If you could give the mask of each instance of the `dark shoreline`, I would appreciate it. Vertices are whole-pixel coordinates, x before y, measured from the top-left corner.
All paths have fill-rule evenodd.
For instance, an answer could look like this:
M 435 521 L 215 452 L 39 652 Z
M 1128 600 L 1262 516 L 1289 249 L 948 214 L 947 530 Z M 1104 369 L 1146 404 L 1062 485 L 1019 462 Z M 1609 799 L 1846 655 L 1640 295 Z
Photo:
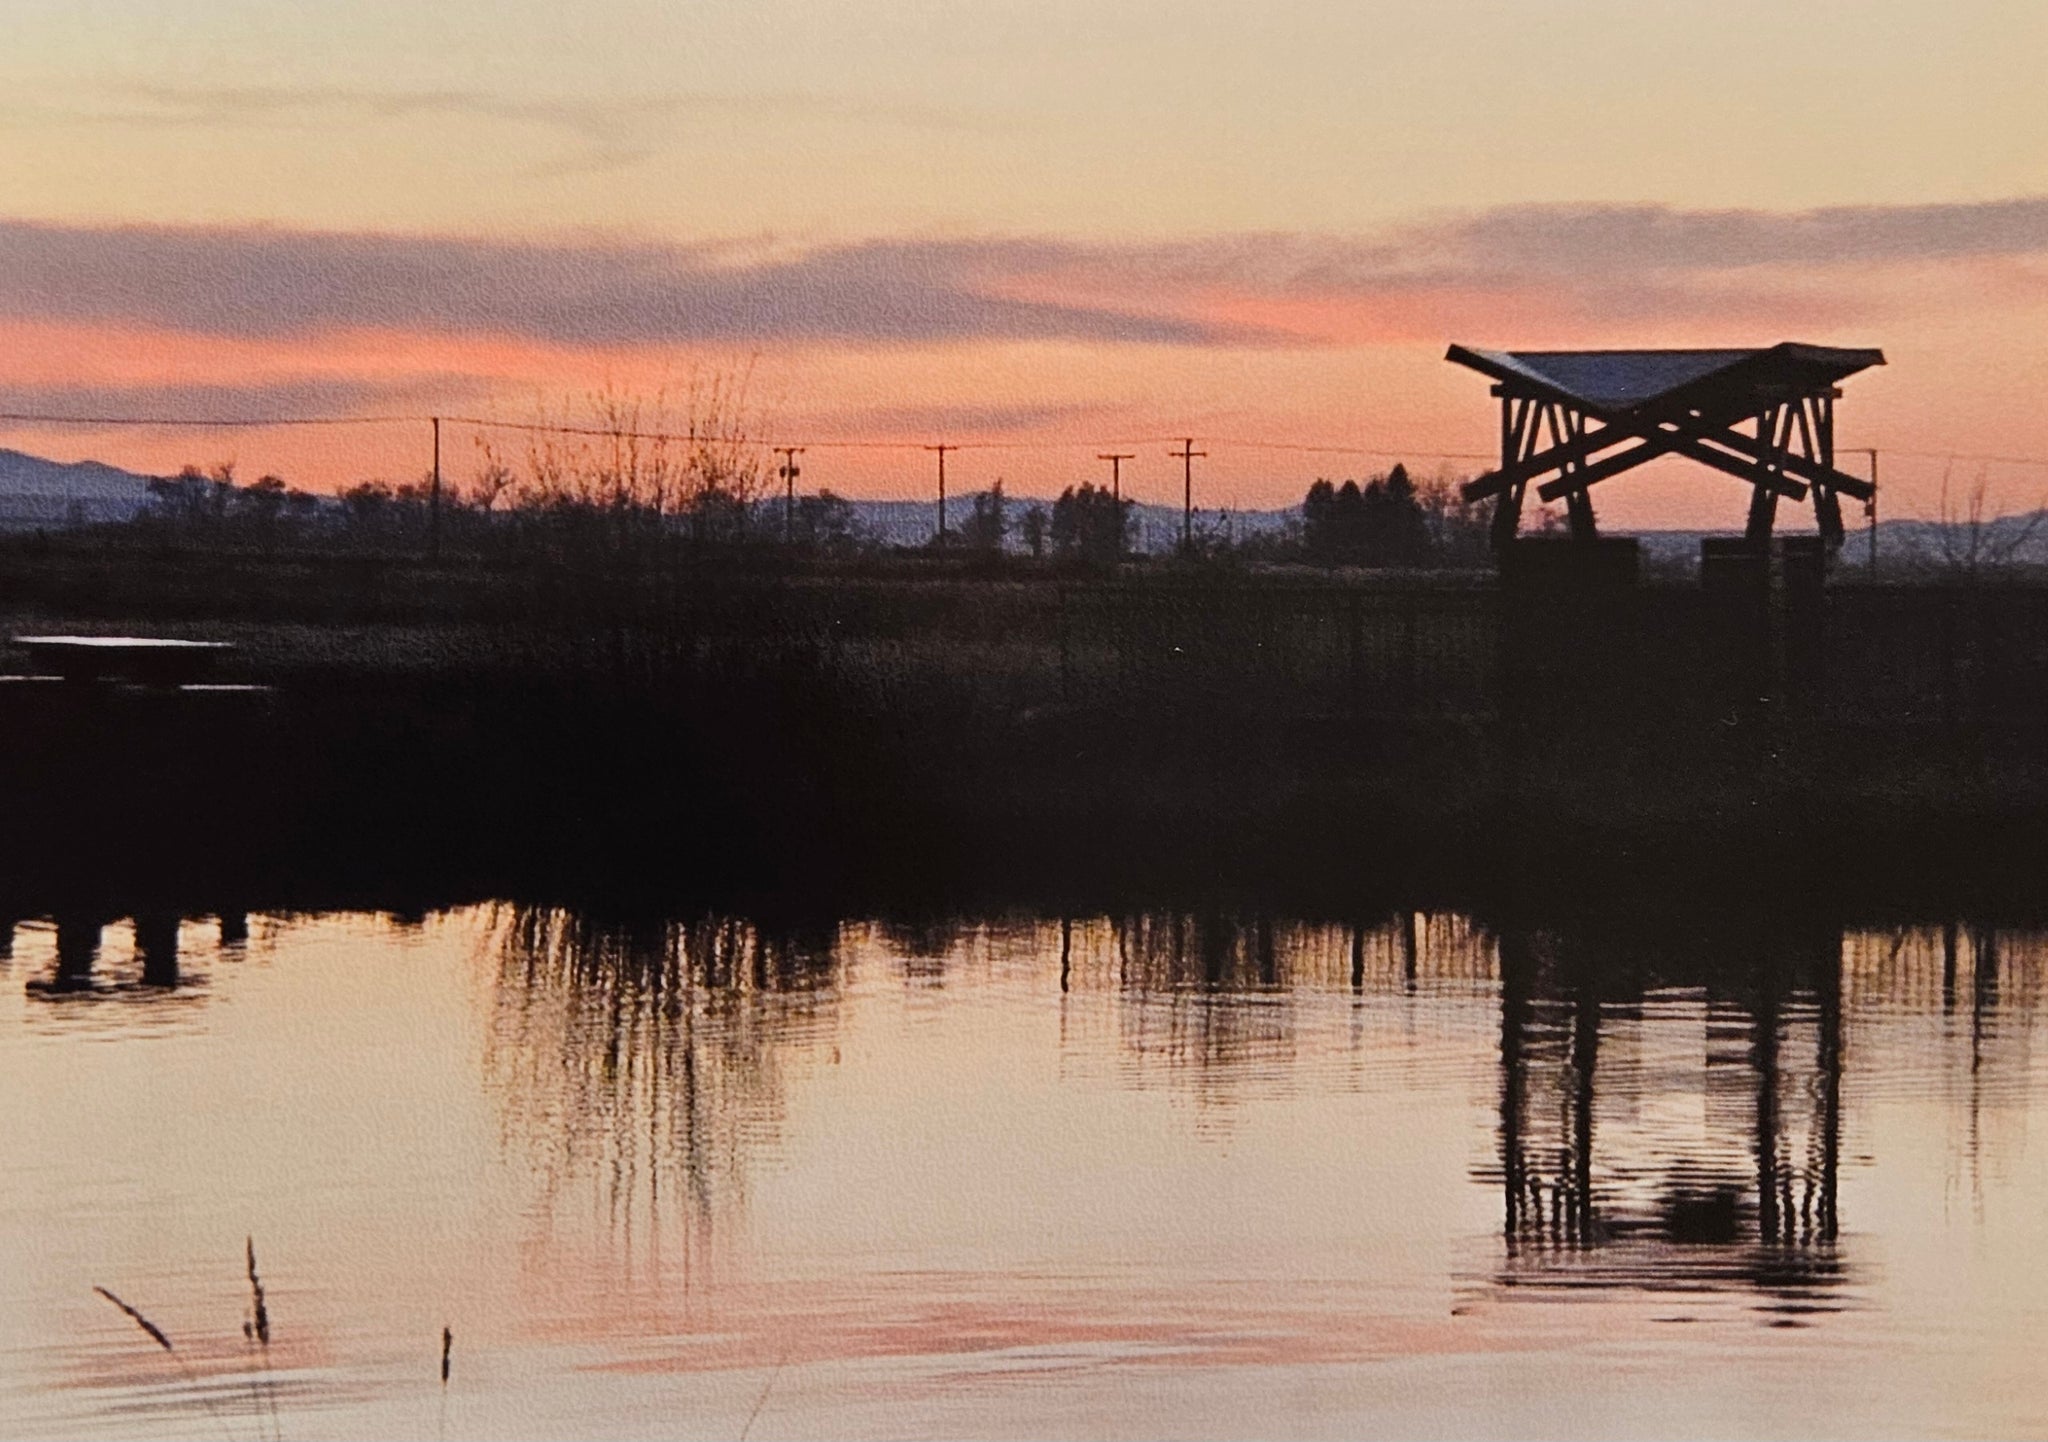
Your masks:
M 84 886 L 116 910 L 207 895 L 248 909 L 358 906 L 414 912 L 487 896 L 633 907 L 680 904 L 811 915 L 1229 901 L 1341 918 L 1377 906 L 1540 912 L 1647 903 L 1880 916 L 1976 909 L 2017 919 L 2048 914 L 2035 857 L 2048 855 L 2048 588 L 1832 585 L 1810 596 L 1715 597 L 1694 587 L 1571 588 L 1511 596 L 1471 577 L 987 574 L 949 563 L 788 574 L 756 570 L 625 576 L 354 557 L 219 557 L 17 543 L 0 548 L 8 630 L 144 631 L 235 641 L 231 678 L 274 688 L 261 702 L 206 704 L 137 690 L 21 684 L 0 688 L 3 904 L 24 915 Z

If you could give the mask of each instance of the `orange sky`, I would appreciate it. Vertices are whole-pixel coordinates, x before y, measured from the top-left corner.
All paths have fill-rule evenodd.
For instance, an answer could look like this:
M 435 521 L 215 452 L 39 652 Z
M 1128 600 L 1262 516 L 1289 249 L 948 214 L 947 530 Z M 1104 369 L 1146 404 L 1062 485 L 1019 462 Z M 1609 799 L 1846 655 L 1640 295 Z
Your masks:
M 2048 457 L 2048 161 L 2038 69 L 2048 18 L 2035 4 L 1660 3 L 1291 5 L 1008 3 L 599 3 L 577 7 L 358 3 L 21 4 L 1 16 L 0 409 L 79 415 L 487 414 L 513 419 L 576 408 L 595 387 L 639 391 L 751 366 L 755 428 L 789 441 L 903 440 L 904 451 L 814 448 L 805 482 L 873 496 L 928 488 L 927 441 L 1002 443 L 948 462 L 955 485 L 1042 493 L 1095 474 L 1105 444 L 1139 452 L 1126 475 L 1141 498 L 1177 500 L 1178 474 L 1159 437 L 1197 436 L 1201 498 L 1213 506 L 1287 503 L 1318 475 L 1476 467 L 1496 428 L 1483 380 L 1442 363 L 1446 342 L 1515 347 L 1766 344 L 1783 338 L 1885 347 L 1891 366 L 1849 383 L 1840 444 L 1883 447 L 1888 514 L 1928 514 L 1981 477 L 2001 510 L 2048 495 L 2048 468 L 1947 456 Z M 116 431 L 10 424 L 0 444 L 157 470 L 227 458 L 317 488 L 420 473 L 429 458 L 420 424 L 309 431 Z M 1738 524 L 1743 487 L 1680 468 L 1604 487 L 1610 524 Z M 1385 457 L 1253 448 L 1243 441 L 1383 450 Z M 476 453 L 469 434 L 450 432 L 447 466 L 460 477 Z

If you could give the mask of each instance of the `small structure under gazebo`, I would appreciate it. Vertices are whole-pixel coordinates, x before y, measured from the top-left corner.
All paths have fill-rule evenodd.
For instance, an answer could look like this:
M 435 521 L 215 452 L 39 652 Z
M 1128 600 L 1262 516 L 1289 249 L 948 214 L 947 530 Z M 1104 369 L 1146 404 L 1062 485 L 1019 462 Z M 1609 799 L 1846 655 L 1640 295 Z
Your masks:
M 1497 552 L 1514 542 L 1529 488 L 1543 501 L 1565 500 L 1571 536 L 1588 543 L 1598 537 L 1590 492 L 1592 485 L 1665 455 L 1683 456 L 1752 485 L 1745 538 L 1754 547 L 1768 546 L 1779 500 L 1812 500 L 1822 543 L 1832 553 L 1844 536 L 1840 496 L 1869 500 L 1874 483 L 1838 470 L 1834 463 L 1834 405 L 1841 380 L 1885 361 L 1880 350 L 1835 348 L 1787 342 L 1760 349 L 1549 351 L 1492 351 L 1453 345 L 1445 358 L 1490 376 L 1501 405 L 1501 464 L 1462 488 L 1468 503 L 1493 498 L 1492 540 Z

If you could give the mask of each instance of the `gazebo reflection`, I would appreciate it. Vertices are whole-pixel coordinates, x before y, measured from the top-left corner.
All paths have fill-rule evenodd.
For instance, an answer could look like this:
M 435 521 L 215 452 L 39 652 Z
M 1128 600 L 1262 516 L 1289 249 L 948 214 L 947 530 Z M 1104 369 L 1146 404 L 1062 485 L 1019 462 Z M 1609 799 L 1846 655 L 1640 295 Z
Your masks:
M 68 906 L 52 913 L 46 923 L 54 942 L 47 975 L 29 978 L 24 985 L 26 994 L 44 1000 L 114 996 L 164 998 L 191 991 L 197 979 L 182 961 L 182 931 L 187 923 L 202 919 L 168 910 L 144 909 L 132 913 L 132 970 L 108 973 L 102 953 L 106 927 L 120 917 L 92 907 Z M 246 936 L 246 920 L 224 914 L 217 914 L 224 946 L 233 926 Z M 5 935 L 5 956 L 13 956 L 15 921 L 0 922 Z
M 1503 1289 L 1632 1288 L 1652 1292 L 1748 1291 L 1783 1324 L 1842 1305 L 1832 1294 L 1849 1275 L 1839 1245 L 1838 1175 L 1841 1149 L 1842 947 L 1839 929 L 1793 926 L 1701 935 L 1666 924 L 1653 937 L 1616 930 L 1503 930 L 1500 935 L 1501 1027 L 1497 1165 L 1481 1174 L 1500 1191 L 1504 1248 L 1495 1280 Z

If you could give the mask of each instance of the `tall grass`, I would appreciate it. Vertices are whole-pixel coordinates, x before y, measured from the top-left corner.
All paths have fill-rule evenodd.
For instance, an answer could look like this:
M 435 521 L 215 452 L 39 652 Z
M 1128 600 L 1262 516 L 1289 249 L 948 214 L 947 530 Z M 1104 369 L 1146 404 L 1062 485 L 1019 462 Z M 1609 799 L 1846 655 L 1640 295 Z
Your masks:
M 194 1396 L 225 1433 L 228 1429 L 226 1418 L 207 1393 L 205 1384 L 175 1347 L 168 1334 L 137 1308 L 103 1286 L 94 1285 L 92 1290 L 123 1313 L 177 1364 Z
M 275 1379 L 271 1376 L 270 1345 L 270 1323 L 265 1293 L 259 1274 L 251 1236 L 245 1240 L 246 1272 L 251 1295 L 250 1313 L 241 1326 L 246 1344 L 260 1350 L 260 1370 L 265 1384 L 259 1388 L 256 1372 L 252 1368 L 251 1387 L 260 1434 L 262 1420 L 267 1407 L 273 1439 L 281 1437 L 281 1426 L 276 1399 Z

